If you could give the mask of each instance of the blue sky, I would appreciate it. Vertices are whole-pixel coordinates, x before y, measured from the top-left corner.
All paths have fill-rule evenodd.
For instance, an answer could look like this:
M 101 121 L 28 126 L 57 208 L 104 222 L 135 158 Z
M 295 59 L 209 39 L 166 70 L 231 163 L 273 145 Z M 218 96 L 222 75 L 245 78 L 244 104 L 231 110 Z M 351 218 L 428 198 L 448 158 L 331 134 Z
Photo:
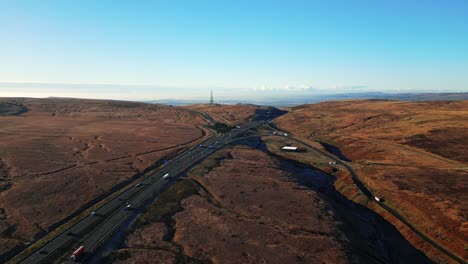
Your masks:
M 242 1 L 202 1 L 42 1 L 2 0 L 0 6 L 0 96 L 68 96 L 125 99 L 189 98 L 213 89 L 220 95 L 236 97 L 249 96 L 297 95 L 307 93 L 323 93 L 377 91 L 468 91 L 468 2 L 463 0 L 387 1 L 342 0 L 312 1 Z

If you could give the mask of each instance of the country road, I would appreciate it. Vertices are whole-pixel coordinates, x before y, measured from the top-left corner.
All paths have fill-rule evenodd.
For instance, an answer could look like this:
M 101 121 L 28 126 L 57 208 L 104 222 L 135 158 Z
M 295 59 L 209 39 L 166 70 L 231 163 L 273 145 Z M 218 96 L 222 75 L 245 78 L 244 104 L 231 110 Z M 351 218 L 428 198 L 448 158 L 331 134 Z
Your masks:
M 266 126 L 267 127 L 274 131 L 278 131 L 281 133 L 276 133 L 277 136 L 285 137 L 293 141 L 295 141 L 309 148 L 314 150 L 319 153 L 336 162 L 336 164 L 343 166 L 351 175 L 353 181 L 368 199 L 376 203 L 385 210 L 391 214 L 403 223 L 409 228 L 418 236 L 425 241 L 431 245 L 457 262 L 462 264 L 467 263 L 462 258 L 449 251 L 445 248 L 419 230 L 413 225 L 409 222 L 400 214 L 397 211 L 386 205 L 384 201 L 377 202 L 375 199 L 376 196 L 370 191 L 360 179 L 358 175 L 354 170 L 347 162 L 343 161 L 336 157 L 328 153 L 314 147 L 302 141 L 291 136 L 291 135 L 288 131 L 288 136 L 284 136 L 285 132 L 281 131 L 267 123 Z
M 62 263 L 72 263 L 68 258 L 72 254 L 73 249 L 81 245 L 85 247 L 87 254 L 80 260 L 85 262 L 93 257 L 93 253 L 103 246 L 117 230 L 123 224 L 136 218 L 141 212 L 145 204 L 153 200 L 180 177 L 190 168 L 194 166 L 221 148 L 242 137 L 243 133 L 250 129 L 263 124 L 273 131 L 280 131 L 270 125 L 265 121 L 252 121 L 241 127 L 218 137 L 212 136 L 207 139 L 201 144 L 186 151 L 158 171 L 143 178 L 141 182 L 128 189 L 70 228 L 53 238 L 41 248 L 24 259 L 22 263 L 49 263 L 60 259 Z M 363 183 L 350 165 L 328 153 L 306 143 L 282 132 L 276 134 L 297 142 L 327 157 L 346 169 L 351 175 L 354 182 L 359 188 L 370 200 L 375 202 L 373 194 Z M 408 226 L 414 233 L 439 250 L 459 263 L 465 263 L 461 258 L 450 252 L 429 237 L 422 233 L 398 213 L 383 202 L 376 203 Z

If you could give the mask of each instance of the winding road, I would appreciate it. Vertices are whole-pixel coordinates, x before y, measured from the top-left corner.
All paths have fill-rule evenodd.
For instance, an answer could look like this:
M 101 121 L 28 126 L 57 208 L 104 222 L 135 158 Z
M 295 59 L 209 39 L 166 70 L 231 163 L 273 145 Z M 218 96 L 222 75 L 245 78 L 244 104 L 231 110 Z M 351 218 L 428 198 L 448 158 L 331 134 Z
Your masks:
M 366 197 L 377 204 L 395 217 L 403 223 L 409 228 L 418 236 L 432 246 L 448 256 L 457 262 L 462 264 L 466 263 L 462 258 L 453 253 L 448 250 L 431 238 L 420 231 L 400 214 L 395 210 L 387 205 L 386 205 L 384 201 L 377 202 L 375 199 L 376 196 L 370 191 L 360 179 L 358 175 L 350 165 L 346 162 L 339 159 L 332 155 L 291 136 L 289 132 L 288 133 L 289 136 L 285 136 L 286 133 L 277 129 L 277 128 L 272 127 L 270 123 L 266 123 L 266 127 L 270 128 L 271 130 L 281 132 L 274 134 L 277 136 L 286 137 L 291 140 L 301 144 L 325 156 L 343 167 L 349 172 L 352 177 L 353 182 L 354 182 Z

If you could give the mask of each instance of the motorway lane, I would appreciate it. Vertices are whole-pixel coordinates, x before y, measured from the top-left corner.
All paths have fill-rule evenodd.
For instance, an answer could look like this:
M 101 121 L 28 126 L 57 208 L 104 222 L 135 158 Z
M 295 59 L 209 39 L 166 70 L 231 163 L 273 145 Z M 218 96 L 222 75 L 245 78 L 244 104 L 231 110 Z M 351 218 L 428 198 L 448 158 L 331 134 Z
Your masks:
M 220 148 L 231 141 L 232 138 L 262 123 L 262 121 L 255 121 L 247 124 L 239 129 L 236 129 L 219 137 L 212 137 L 206 140 L 201 144 L 205 147 L 198 146 L 185 152 L 156 173 L 142 180 L 139 187 L 135 186 L 130 188 L 123 193 L 95 211 L 97 215 L 91 215 L 85 218 L 66 231 L 56 237 L 36 252 L 32 254 L 22 262 L 27 264 L 32 263 L 42 263 L 48 261 L 55 260 L 59 254 L 63 256 L 63 250 L 80 241 L 84 243 L 87 251 L 97 249 L 113 231 L 122 223 L 132 215 L 132 212 L 123 210 L 127 202 L 137 207 L 143 205 L 144 202 L 162 190 L 165 186 L 166 181 L 170 182 L 170 179 L 177 178 L 178 174 L 207 157 Z M 171 174 L 168 178 L 163 180 L 162 177 L 167 173 Z M 80 236 L 85 236 L 84 239 Z

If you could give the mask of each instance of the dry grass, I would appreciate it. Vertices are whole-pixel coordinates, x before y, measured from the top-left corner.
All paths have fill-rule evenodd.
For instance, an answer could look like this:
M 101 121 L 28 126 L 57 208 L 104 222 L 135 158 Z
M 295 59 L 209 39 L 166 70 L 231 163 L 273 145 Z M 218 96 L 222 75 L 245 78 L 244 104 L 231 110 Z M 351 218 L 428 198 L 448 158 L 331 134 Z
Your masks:
M 329 102 L 293 108 L 291 112 L 275 120 L 278 126 L 289 130 L 297 136 L 310 141 L 316 140 L 327 142 L 340 148 L 343 153 L 353 161 L 352 165 L 365 183 L 373 192 L 382 197 L 419 229 L 453 252 L 466 258 L 468 223 L 466 219 L 468 208 L 465 202 L 468 198 L 468 164 L 465 159 L 468 155 L 468 101 L 450 102 L 409 102 L 363 100 L 351 101 Z M 420 248 L 424 248 L 434 260 L 441 258 L 435 249 L 427 250 L 425 245 L 413 237 L 409 230 L 401 229 L 404 234 Z
M 140 225 L 127 236 L 127 247 L 118 250 L 113 259 L 116 263 L 131 263 L 149 261 L 157 256 L 159 262 L 170 263 L 185 263 L 189 261 L 193 263 L 291 263 L 299 262 L 310 263 L 320 262 L 335 263 L 376 262 L 392 258 L 384 245 L 388 243 L 395 243 L 391 250 L 399 249 L 396 258 L 408 260 L 415 257 L 414 251 L 401 250 L 404 241 L 394 236 L 395 232 L 385 229 L 367 212 L 353 206 L 345 208 L 330 201 L 334 198 L 319 194 L 316 190 L 307 188 L 292 179 L 300 172 L 261 151 L 242 146 L 217 152 L 191 171 L 187 179 L 162 194 L 163 199 L 151 206 L 153 212 L 147 212 L 143 218 L 144 225 Z M 382 232 L 386 238 L 385 242 L 376 242 L 376 232 Z M 192 178 L 198 183 L 194 187 Z
M 179 108 L 128 102 L 64 99 L 0 99 L 0 105 L 13 104 L 27 108 L 27 112 L 17 115 L 0 116 L 0 208 L 5 209 L 4 217 L 0 218 L 0 242 L 1 256 L 15 245 L 34 240 L 35 235 L 48 231 L 50 227 L 76 212 L 83 209 L 84 205 L 109 192 L 118 185 L 132 179 L 135 175 L 140 174 L 159 160 L 196 143 L 204 134 L 198 125 L 205 123 L 200 117 Z

